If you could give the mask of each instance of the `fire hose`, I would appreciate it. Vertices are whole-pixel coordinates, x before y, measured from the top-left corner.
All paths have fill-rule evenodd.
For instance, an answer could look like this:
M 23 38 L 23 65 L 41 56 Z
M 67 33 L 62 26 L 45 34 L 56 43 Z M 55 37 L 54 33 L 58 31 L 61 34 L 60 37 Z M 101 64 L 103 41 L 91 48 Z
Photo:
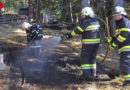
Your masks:
M 115 77 L 115 76 L 119 76 L 119 73 L 114 71 L 115 67 L 115 65 L 113 64 L 111 66 L 112 71 L 111 69 L 111 72 L 108 73 L 108 76 L 112 79 L 116 78 Z M 106 22 L 102 19 L 98 17 L 99 20 L 103 22 L 104 22 L 106 31 L 107 31 L 107 37 L 110 37 L 110 34 L 109 29 L 110 31 L 109 26 L 109 22 L 108 24 L 109 20 L 108 22 L 108 17 L 106 17 Z M 112 51 L 113 50 L 109 49 L 110 43 L 107 43 L 107 46 L 105 55 L 103 59 L 100 63 L 104 63 L 105 59 L 106 60 L 108 53 L 109 51 L 110 53 L 110 57 L 112 61 Z M 111 62 L 113 63 L 114 63 L 115 62 Z
M 24 53 L 32 43 L 34 39 L 35 39 L 37 35 L 35 35 L 28 44 L 26 48 L 22 51 Z
M 105 27 L 107 34 L 106 40 L 109 36 L 110 38 L 109 26 L 108 21 L 108 17 L 106 17 L 106 22 L 102 19 L 98 17 L 99 20 L 102 21 L 105 25 Z M 102 63 L 100 64 L 104 63 L 105 59 L 106 60 L 109 50 L 110 52 L 110 57 L 112 60 L 112 52 L 109 48 L 110 43 L 107 43 L 107 45 L 105 55 L 103 59 L 104 60 L 102 60 L 98 63 Z M 115 75 L 114 68 L 115 70 L 115 66 L 113 64 L 111 67 L 112 71 L 108 71 L 110 72 L 106 71 L 108 76 L 112 79 L 116 78 L 114 77 L 118 75 Z M 77 52 L 77 50 L 73 49 L 69 44 L 69 48 L 70 47 L 75 51 Z M 63 36 L 60 37 L 63 38 Z M 68 46 L 68 45 L 67 44 L 67 46 Z M 113 62 L 112 61 L 112 63 L 113 63 Z M 104 65 L 103 64 L 103 66 L 104 66 Z M 108 67 L 107 66 L 107 68 L 108 68 Z
M 25 76 L 25 75 L 23 70 L 21 66 L 17 63 L 16 64 L 20 71 L 21 75 L 22 82 L 21 80 L 21 87 L 24 83 L 25 78 L 24 80 Z
M 19 63 L 16 62 L 16 58 L 14 56 L 12 52 L 7 52 L 9 53 L 4 54 L 3 58 L 4 58 L 2 62 L 2 65 L 5 66 L 9 66 L 11 68 L 9 68 L 11 72 L 18 72 L 16 71 L 20 72 L 21 76 L 22 81 L 21 79 L 21 85 L 25 84 L 24 83 L 24 79 L 25 75 L 23 70 Z
M 24 84 L 24 80 L 25 76 L 24 72 L 21 66 L 17 63 L 17 65 L 21 73 L 22 78 L 21 76 L 22 79 L 21 84 L 22 86 Z M 36 37 L 36 34 L 29 43 L 28 45 L 22 52 L 23 54 L 27 49 L 29 45 L 30 46 L 31 45 L 33 41 Z

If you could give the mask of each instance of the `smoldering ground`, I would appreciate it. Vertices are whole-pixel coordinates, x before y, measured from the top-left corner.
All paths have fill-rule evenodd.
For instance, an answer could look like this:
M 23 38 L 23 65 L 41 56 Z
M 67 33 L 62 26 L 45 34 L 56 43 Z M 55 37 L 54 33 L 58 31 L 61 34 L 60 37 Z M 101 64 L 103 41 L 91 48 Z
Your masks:
M 82 83 L 87 81 L 83 80 L 80 80 L 80 76 L 82 73 L 79 67 L 80 67 L 80 57 L 73 54 L 74 51 L 62 43 L 60 42 L 60 38 L 58 37 L 55 38 L 53 38 L 43 39 L 41 43 L 42 49 L 41 47 L 41 52 L 38 54 L 33 55 L 33 53 L 30 53 L 30 49 L 28 48 L 18 50 L 9 52 L 8 53 L 7 59 L 10 61 L 9 64 L 11 67 L 11 64 L 15 71 L 15 69 L 20 67 L 22 69 L 24 77 L 24 82 L 23 87 L 26 88 L 30 87 L 33 85 L 44 86 L 44 88 L 53 87 L 63 88 L 68 88 L 68 85 L 72 85 L 73 88 L 73 84 L 75 89 L 79 87 L 74 86 Z M 97 66 L 98 70 L 100 70 L 100 73 L 104 74 L 105 73 L 102 69 L 106 68 L 99 64 Z M 97 82 L 92 82 L 95 83 Z M 90 83 L 89 81 L 88 83 Z
M 38 53 L 33 53 L 35 52 L 34 50 L 30 50 L 30 47 L 29 46 L 27 47 L 23 50 L 22 49 L 15 51 L 6 52 L 4 55 L 4 63 L 9 66 L 14 68 L 12 69 L 16 70 L 19 67 L 23 70 L 25 79 L 25 81 L 30 83 L 35 82 L 36 82 L 40 83 L 44 81 L 47 75 L 45 75 L 50 73 L 50 75 L 52 74 L 51 78 L 52 77 L 53 77 L 52 71 L 53 72 L 54 72 L 53 68 L 51 67 L 53 67 L 53 63 L 57 62 L 56 61 L 54 57 L 53 59 L 52 56 L 55 51 L 56 47 L 59 43 L 61 39 L 60 37 L 55 37 L 53 38 L 44 39 L 41 41 L 41 45 L 40 52 Z

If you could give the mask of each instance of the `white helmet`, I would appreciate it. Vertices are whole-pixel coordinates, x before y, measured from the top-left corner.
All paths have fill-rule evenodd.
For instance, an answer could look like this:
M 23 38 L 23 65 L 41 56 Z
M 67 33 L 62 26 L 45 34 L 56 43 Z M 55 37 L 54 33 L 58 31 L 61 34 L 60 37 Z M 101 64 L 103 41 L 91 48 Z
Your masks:
M 114 14 L 118 14 L 127 15 L 127 14 L 124 8 L 120 6 L 116 6 L 114 12 Z
M 27 29 L 32 25 L 27 22 L 24 22 L 22 25 L 23 30 L 24 29 Z
M 88 7 L 86 7 L 82 9 L 82 12 L 81 10 L 82 15 L 86 15 L 87 16 L 95 13 L 93 12 L 92 8 Z
M 3 8 L 1 8 L 1 11 L 4 12 L 6 10 Z

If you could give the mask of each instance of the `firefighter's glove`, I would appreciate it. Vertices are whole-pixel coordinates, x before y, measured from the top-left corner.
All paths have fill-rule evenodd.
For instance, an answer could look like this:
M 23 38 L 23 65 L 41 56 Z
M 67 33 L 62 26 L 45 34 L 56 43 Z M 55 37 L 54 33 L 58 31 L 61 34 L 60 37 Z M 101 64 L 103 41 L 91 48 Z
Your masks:
M 107 38 L 107 42 L 110 43 L 112 43 L 116 41 L 116 37 L 112 36 L 111 36 Z
M 116 47 L 118 46 L 113 42 L 109 44 L 109 49 L 112 50 Z
M 36 30 L 36 34 L 39 34 L 38 30 L 37 32 Z
M 67 33 L 63 35 L 63 39 L 69 39 L 73 37 L 71 34 L 72 33 Z
M 112 39 L 111 35 L 110 37 L 107 38 L 107 42 L 110 43 L 111 43 Z
M 114 48 L 115 47 L 111 47 L 113 46 L 109 44 L 109 50 L 113 50 Z

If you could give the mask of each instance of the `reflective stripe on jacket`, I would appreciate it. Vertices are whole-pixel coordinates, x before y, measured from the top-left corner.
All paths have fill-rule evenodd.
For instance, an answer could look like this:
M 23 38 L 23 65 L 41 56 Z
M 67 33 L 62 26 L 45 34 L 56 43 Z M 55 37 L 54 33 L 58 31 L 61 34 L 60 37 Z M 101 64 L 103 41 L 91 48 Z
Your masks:
M 123 17 L 121 20 L 117 21 L 116 20 L 116 25 L 115 36 L 116 38 L 113 42 L 116 44 L 114 45 L 118 45 L 119 51 L 118 49 L 119 53 L 120 53 L 124 51 L 130 51 L 130 20 L 126 19 L 128 18 Z
M 74 36 L 81 34 L 82 36 L 82 43 L 85 44 L 95 44 L 100 43 L 100 38 L 99 29 L 100 27 L 98 19 L 97 20 L 96 16 L 93 18 L 88 17 L 82 20 L 81 25 L 77 26 L 77 28 L 76 29 L 72 31 L 71 35 Z
M 123 76 L 126 81 L 129 80 L 130 80 L 130 74 L 126 75 Z

